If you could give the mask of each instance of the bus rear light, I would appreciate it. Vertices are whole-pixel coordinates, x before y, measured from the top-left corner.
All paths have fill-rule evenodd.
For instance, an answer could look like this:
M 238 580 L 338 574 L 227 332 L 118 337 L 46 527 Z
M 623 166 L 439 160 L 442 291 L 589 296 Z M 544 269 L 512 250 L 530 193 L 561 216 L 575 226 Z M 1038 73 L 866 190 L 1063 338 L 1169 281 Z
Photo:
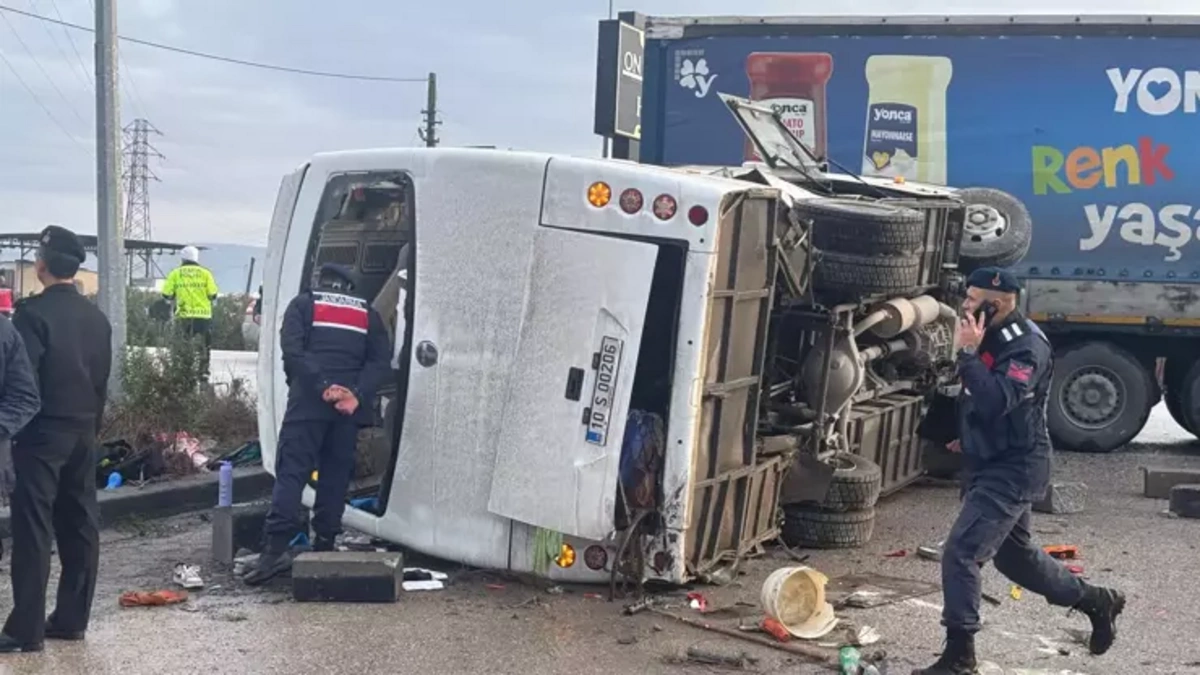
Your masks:
M 561 568 L 568 568 L 574 565 L 576 561 L 576 553 L 573 547 L 565 543 L 561 545 L 559 553 L 554 560 L 555 564 Z
M 632 215 L 641 211 L 644 205 L 644 198 L 641 192 L 636 189 L 630 188 L 622 192 L 619 199 L 619 203 L 621 210 L 627 214 Z
M 603 182 L 598 181 L 590 185 L 587 192 L 587 199 L 590 204 L 598 209 L 607 206 L 611 200 L 612 195 L 612 191 L 609 185 Z
M 656 198 L 653 204 L 653 213 L 661 220 L 669 220 L 675 216 L 677 209 L 677 204 L 675 199 L 671 195 L 663 194 Z
M 704 206 L 696 205 L 689 209 L 688 214 L 688 219 L 691 224 L 697 227 L 703 226 L 707 223 L 709 215 L 707 210 Z

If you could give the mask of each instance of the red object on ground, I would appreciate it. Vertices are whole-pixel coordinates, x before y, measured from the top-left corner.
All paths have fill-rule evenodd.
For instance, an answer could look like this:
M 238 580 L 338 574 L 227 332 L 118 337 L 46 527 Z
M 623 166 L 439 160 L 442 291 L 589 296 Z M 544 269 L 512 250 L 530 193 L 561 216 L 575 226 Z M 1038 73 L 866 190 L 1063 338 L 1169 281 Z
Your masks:
M 603 600 L 603 596 L 597 593 L 592 593 L 584 593 L 583 596 L 585 599 L 598 600 Z
M 1044 551 L 1053 558 L 1061 560 L 1073 560 L 1079 558 L 1079 550 L 1077 546 L 1073 545 L 1050 545 L 1044 547 Z
M 0 314 L 11 315 L 14 310 L 12 289 L 2 288 L 0 291 Z
M 1081 576 L 1084 574 L 1084 570 L 1082 566 L 1073 564 L 1066 565 L 1069 572 L 1077 576 Z
M 760 628 L 780 642 L 787 642 L 791 639 L 791 635 L 787 629 L 776 619 L 768 617 L 763 619 L 760 624 Z
M 693 608 L 696 609 L 702 613 L 707 611 L 708 607 L 708 603 L 706 598 L 703 594 L 696 592 L 689 592 L 686 596 L 690 605 L 693 601 L 697 606 Z
M 885 557 L 894 558 L 899 558 L 907 556 L 907 550 L 899 549 L 885 554 Z
M 159 590 L 150 592 L 141 592 L 133 591 L 122 594 L 118 600 L 121 607 L 138 607 L 161 606 L 177 604 L 187 601 L 188 597 L 187 591 Z
M 505 590 L 506 587 L 502 584 L 486 584 L 485 587 L 489 590 Z

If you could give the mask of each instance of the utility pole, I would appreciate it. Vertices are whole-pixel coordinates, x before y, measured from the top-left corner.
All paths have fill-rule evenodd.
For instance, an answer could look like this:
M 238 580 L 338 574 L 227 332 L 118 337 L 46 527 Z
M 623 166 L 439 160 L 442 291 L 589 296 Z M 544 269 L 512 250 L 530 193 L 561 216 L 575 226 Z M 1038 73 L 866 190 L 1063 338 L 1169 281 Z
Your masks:
M 420 137 L 428 148 L 437 147 L 439 140 L 436 134 L 436 127 L 442 123 L 437 117 L 437 88 L 436 73 L 431 72 L 428 77 L 427 108 L 421 112 L 425 117 L 424 127 L 417 129 Z
M 112 325 L 113 368 L 109 386 L 110 396 L 119 396 L 122 390 L 122 365 L 125 353 L 126 333 L 126 306 L 123 240 L 121 229 L 119 136 L 120 132 L 117 68 L 116 0 L 95 0 L 95 46 L 97 199 L 97 249 L 99 292 L 98 303 Z
M 126 140 L 124 154 L 127 159 L 123 176 L 125 187 L 126 200 L 122 233 L 125 239 L 148 241 L 152 238 L 149 185 L 150 181 L 161 181 L 149 166 L 149 158 L 154 157 L 160 159 L 165 158 L 149 141 L 150 134 L 162 135 L 147 119 L 138 118 L 123 129 Z M 135 277 L 134 254 L 127 256 L 129 263 L 129 277 L 131 281 L 136 278 L 152 279 L 154 266 L 153 255 L 148 248 L 136 256 L 141 262 L 141 277 Z

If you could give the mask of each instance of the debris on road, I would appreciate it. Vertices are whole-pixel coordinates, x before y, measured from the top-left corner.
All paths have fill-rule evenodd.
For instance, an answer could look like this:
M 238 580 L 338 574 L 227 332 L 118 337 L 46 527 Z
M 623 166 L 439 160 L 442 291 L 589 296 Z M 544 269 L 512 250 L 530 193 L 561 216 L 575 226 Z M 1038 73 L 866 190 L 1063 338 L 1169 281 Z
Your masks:
M 898 549 L 893 551 L 892 551 L 885 554 L 884 557 L 891 558 L 901 558 L 906 557 L 908 553 L 906 549 Z
M 1022 592 L 1022 588 L 1016 585 L 1012 585 L 1009 594 L 1012 599 L 1018 601 L 1021 599 Z
M 791 634 L 783 624 L 778 619 L 767 617 L 760 622 L 759 627 L 762 631 L 770 635 L 780 642 L 787 642 L 792 638 Z
M 1144 482 L 1144 496 L 1148 498 L 1163 499 L 1169 499 L 1172 488 L 1178 485 L 1193 484 L 1200 484 L 1200 470 L 1176 469 L 1167 469 L 1142 467 Z
M 758 664 L 758 659 L 743 651 L 732 652 L 711 647 L 692 646 L 687 648 L 686 655 L 687 660 L 694 663 L 741 669 Z
M 982 599 L 995 606 L 1000 606 L 1002 603 L 1002 601 L 989 593 L 983 592 L 981 595 Z
M 1084 569 L 1082 566 L 1075 564 L 1068 564 L 1066 566 L 1069 572 L 1076 576 L 1084 576 Z
M 1170 513 L 1181 518 L 1196 519 L 1200 518 L 1200 484 L 1180 484 L 1171 488 L 1169 494 L 1169 509 Z
M 1088 486 L 1081 482 L 1057 482 L 1051 484 L 1042 500 L 1033 504 L 1033 510 L 1040 513 L 1055 514 L 1072 514 L 1084 512 L 1085 508 Z
M 811 568 L 800 566 L 776 569 L 765 581 L 760 594 L 761 608 L 767 617 L 778 620 L 793 636 L 805 639 L 815 639 L 825 636 L 838 625 L 833 606 L 825 599 L 825 588 L 828 580 L 825 575 Z
M 196 590 L 203 589 L 205 585 L 200 573 L 200 567 L 198 566 L 180 562 L 176 565 L 173 572 L 172 579 L 173 583 L 187 590 Z
M 158 590 L 149 592 L 130 591 L 122 594 L 119 599 L 120 606 L 125 608 L 138 607 L 166 606 L 186 602 L 189 597 L 187 591 Z
M 890 604 L 935 593 L 941 590 L 939 586 L 931 583 L 870 573 L 862 573 L 837 577 L 830 580 L 826 588 L 827 600 L 832 603 L 835 609 L 850 607 L 866 609 Z
M 917 555 L 922 558 L 928 560 L 938 562 L 942 559 L 944 542 L 944 541 L 934 546 L 927 545 L 918 547 L 917 551 Z
M 402 587 L 404 591 L 415 591 L 444 590 L 448 575 L 442 572 L 420 568 L 403 568 Z
M 1079 551 L 1078 546 L 1072 545 L 1046 545 L 1043 549 L 1047 554 L 1056 559 L 1061 560 L 1073 560 L 1079 558 Z
M 703 594 L 696 592 L 689 592 L 686 596 L 689 602 L 689 606 L 693 609 L 703 613 L 707 612 L 708 606 L 707 598 Z

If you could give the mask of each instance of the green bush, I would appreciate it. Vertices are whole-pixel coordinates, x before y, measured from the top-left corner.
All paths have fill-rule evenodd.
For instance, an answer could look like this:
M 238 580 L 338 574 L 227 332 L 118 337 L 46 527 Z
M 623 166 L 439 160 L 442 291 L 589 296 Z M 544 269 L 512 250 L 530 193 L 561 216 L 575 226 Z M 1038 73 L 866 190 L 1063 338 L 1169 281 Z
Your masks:
M 150 443 L 158 435 L 186 432 L 200 439 L 215 441 L 218 447 L 227 449 L 257 437 L 257 413 L 255 400 L 245 390 L 244 383 L 235 380 L 228 389 L 219 393 L 202 381 L 201 345 L 198 337 L 186 335 L 168 325 L 149 334 L 158 342 L 155 350 L 130 346 L 123 363 L 123 396 L 109 407 L 102 436 L 105 440 L 124 439 L 137 447 Z
M 151 308 L 163 297 L 155 292 L 137 288 L 128 288 L 127 293 L 127 345 L 143 347 L 160 347 L 167 344 L 173 321 L 161 321 L 151 317 Z M 241 328 L 250 297 L 238 294 L 218 297 L 213 306 L 212 349 L 240 351 L 245 349 Z

